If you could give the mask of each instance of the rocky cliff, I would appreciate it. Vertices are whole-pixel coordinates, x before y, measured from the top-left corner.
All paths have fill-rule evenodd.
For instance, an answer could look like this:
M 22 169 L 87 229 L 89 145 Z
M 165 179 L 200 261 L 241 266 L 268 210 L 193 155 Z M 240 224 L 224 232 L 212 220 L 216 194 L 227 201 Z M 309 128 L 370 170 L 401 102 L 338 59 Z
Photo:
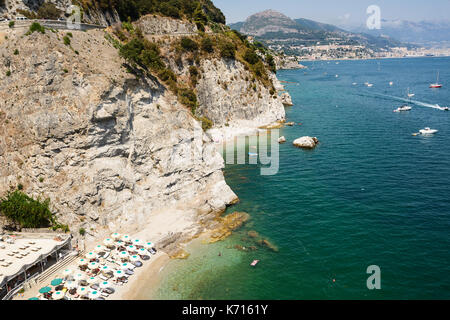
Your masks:
M 22 183 L 25 192 L 35 197 L 50 198 L 52 208 L 61 222 L 69 224 L 75 235 L 80 227 L 92 238 L 116 229 L 125 232 L 142 228 L 155 212 L 174 207 L 179 213 L 176 219 L 186 221 L 191 236 L 203 230 L 206 222 L 224 211 L 227 206 L 237 201 L 237 197 L 225 182 L 222 171 L 224 164 L 222 157 L 217 152 L 211 136 L 203 131 L 200 123 L 156 77 L 137 77 L 129 72 L 117 50 L 105 37 L 105 31 L 72 32 L 70 44 L 64 43 L 65 32 L 47 30 L 45 34 L 35 33 L 24 35 L 25 31 L 12 29 L 3 34 L 0 48 L 0 194 Z M 199 103 L 197 114 L 210 117 L 216 129 L 244 124 L 254 127 L 285 118 L 283 105 L 278 95 L 261 85 L 253 85 L 257 89 L 250 89 L 249 72 L 239 62 L 215 59 L 201 61 L 201 77 L 196 87 Z M 184 64 L 177 71 L 181 76 L 187 72 L 188 65 Z M 276 87 L 281 86 L 275 76 L 271 75 Z
M 220 212 L 237 198 L 225 183 L 222 174 L 223 160 L 188 110 L 155 79 L 146 78 L 138 80 L 124 69 L 116 50 L 104 38 L 103 31 L 74 32 L 71 47 L 64 45 L 61 32 L 35 33 L 22 37 L 21 31 L 9 31 L 7 40 L 0 45 L 1 65 L 0 98 L 0 193 L 4 193 L 12 186 L 23 185 L 26 192 L 35 196 L 49 197 L 59 220 L 69 224 L 74 229 L 82 226 L 94 236 L 99 225 L 117 229 L 125 223 L 129 225 L 142 223 L 153 210 L 194 199 L 203 199 L 203 203 L 196 203 L 203 213 Z

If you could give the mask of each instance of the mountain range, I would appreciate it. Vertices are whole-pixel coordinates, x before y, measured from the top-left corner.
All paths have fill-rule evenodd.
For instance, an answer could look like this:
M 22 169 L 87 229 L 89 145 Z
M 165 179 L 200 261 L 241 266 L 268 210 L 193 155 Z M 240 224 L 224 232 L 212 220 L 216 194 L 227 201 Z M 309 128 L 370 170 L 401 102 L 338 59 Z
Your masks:
M 278 45 L 283 47 L 308 46 L 333 44 L 346 45 L 360 45 L 375 51 L 386 50 L 393 47 L 404 46 L 409 46 L 401 42 L 384 34 L 377 35 L 358 32 L 350 32 L 336 26 L 302 18 L 298 19 L 292 19 L 282 13 L 272 10 L 267 10 L 248 17 L 246 21 L 230 24 L 231 28 L 245 34 L 255 36 L 261 41 L 269 45 Z
M 450 47 L 450 21 L 442 21 L 438 22 L 426 21 L 415 22 L 402 20 L 386 20 L 382 20 L 381 29 L 370 30 L 365 26 L 361 26 L 350 29 L 354 32 L 361 32 L 376 36 L 388 36 L 399 40 L 405 42 L 426 46 L 441 46 Z

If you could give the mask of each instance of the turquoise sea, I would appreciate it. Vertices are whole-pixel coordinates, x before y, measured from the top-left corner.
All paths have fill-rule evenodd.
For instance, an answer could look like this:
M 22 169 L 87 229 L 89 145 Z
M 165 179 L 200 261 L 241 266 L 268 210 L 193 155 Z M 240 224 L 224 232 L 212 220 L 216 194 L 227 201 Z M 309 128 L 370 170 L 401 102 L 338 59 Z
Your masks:
M 307 62 L 308 70 L 279 71 L 278 78 L 290 82 L 285 86 L 292 96 L 295 105 L 286 109 L 287 120 L 303 124 L 280 129 L 289 142 L 280 146 L 280 168 L 277 175 L 262 176 L 258 165 L 227 165 L 225 170 L 226 180 L 242 201 L 227 211 L 248 211 L 252 220 L 225 241 L 210 245 L 194 244 L 189 248 L 191 255 L 188 260 L 172 261 L 163 272 L 164 280 L 156 295 L 157 299 L 450 299 L 450 113 L 435 109 L 432 105 L 450 106 L 450 58 L 412 58 L 358 61 Z M 314 151 L 303 151 L 292 146 L 292 140 L 305 135 L 316 136 L 322 142 Z M 381 290 L 368 290 L 366 268 L 377 264 L 381 270 Z M 392 113 L 403 104 L 408 89 L 415 94 L 411 103 L 413 110 L 407 113 Z M 411 135 L 424 127 L 438 129 L 439 133 L 430 137 Z M 435 82 L 438 69 L 443 89 L 428 89 L 429 84 Z M 265 239 L 277 247 L 275 251 L 259 244 L 258 239 Z M 261 262 L 254 268 L 249 265 L 255 258 Z M 249 237 L 248 231 L 257 231 L 258 238 Z M 374 84 L 371 88 L 364 86 L 365 81 Z

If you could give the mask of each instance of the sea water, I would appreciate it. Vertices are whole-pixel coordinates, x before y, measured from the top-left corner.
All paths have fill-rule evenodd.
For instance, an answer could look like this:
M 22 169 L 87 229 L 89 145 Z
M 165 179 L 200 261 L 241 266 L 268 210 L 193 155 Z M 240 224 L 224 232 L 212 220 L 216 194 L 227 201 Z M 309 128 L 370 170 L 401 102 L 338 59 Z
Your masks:
M 292 95 L 294 106 L 286 109 L 287 121 L 296 122 L 295 126 L 282 128 L 279 133 L 287 138 L 287 143 L 279 146 L 280 169 L 276 175 L 262 177 L 259 165 L 227 165 L 225 171 L 226 180 L 241 201 L 226 212 L 245 211 L 251 215 L 249 222 L 225 241 L 207 245 L 197 241 L 188 248 L 192 255 L 186 260 L 174 260 L 162 271 L 163 281 L 153 297 L 159 299 L 450 299 L 450 113 L 433 108 L 437 104 L 450 107 L 450 58 L 398 59 L 304 63 L 310 68 L 303 70 L 279 71 L 277 77 L 288 82 L 285 87 Z M 295 148 L 291 141 L 305 135 L 318 137 L 320 144 L 316 149 L 309 151 Z M 372 265 L 380 267 L 380 290 L 369 290 L 367 286 L 367 268 Z M 416 95 L 411 100 L 412 112 L 392 113 L 407 100 L 407 89 Z M 412 136 L 425 126 L 440 130 L 435 136 Z M 443 89 L 430 89 L 429 84 L 435 82 L 438 69 Z M 255 268 L 249 265 L 254 259 L 261 260 Z M 260 241 L 267 240 L 273 247 L 269 248 Z M 373 83 L 373 88 L 366 87 L 365 82 Z

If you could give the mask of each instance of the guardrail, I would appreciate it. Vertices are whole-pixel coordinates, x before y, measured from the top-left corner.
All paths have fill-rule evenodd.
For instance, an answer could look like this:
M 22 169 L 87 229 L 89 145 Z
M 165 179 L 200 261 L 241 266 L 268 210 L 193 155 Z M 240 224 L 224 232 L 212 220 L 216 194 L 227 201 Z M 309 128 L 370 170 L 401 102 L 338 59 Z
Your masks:
M 16 20 L 4 21 L 0 22 L 0 29 L 24 28 L 29 27 L 32 23 L 36 22 L 48 28 L 67 30 L 76 30 L 85 31 L 95 29 L 104 29 L 107 27 L 93 24 L 82 23 L 78 24 L 74 23 L 69 23 L 69 21 L 35 19 L 31 20 Z M 9 27 L 10 21 L 14 21 L 14 27 Z

